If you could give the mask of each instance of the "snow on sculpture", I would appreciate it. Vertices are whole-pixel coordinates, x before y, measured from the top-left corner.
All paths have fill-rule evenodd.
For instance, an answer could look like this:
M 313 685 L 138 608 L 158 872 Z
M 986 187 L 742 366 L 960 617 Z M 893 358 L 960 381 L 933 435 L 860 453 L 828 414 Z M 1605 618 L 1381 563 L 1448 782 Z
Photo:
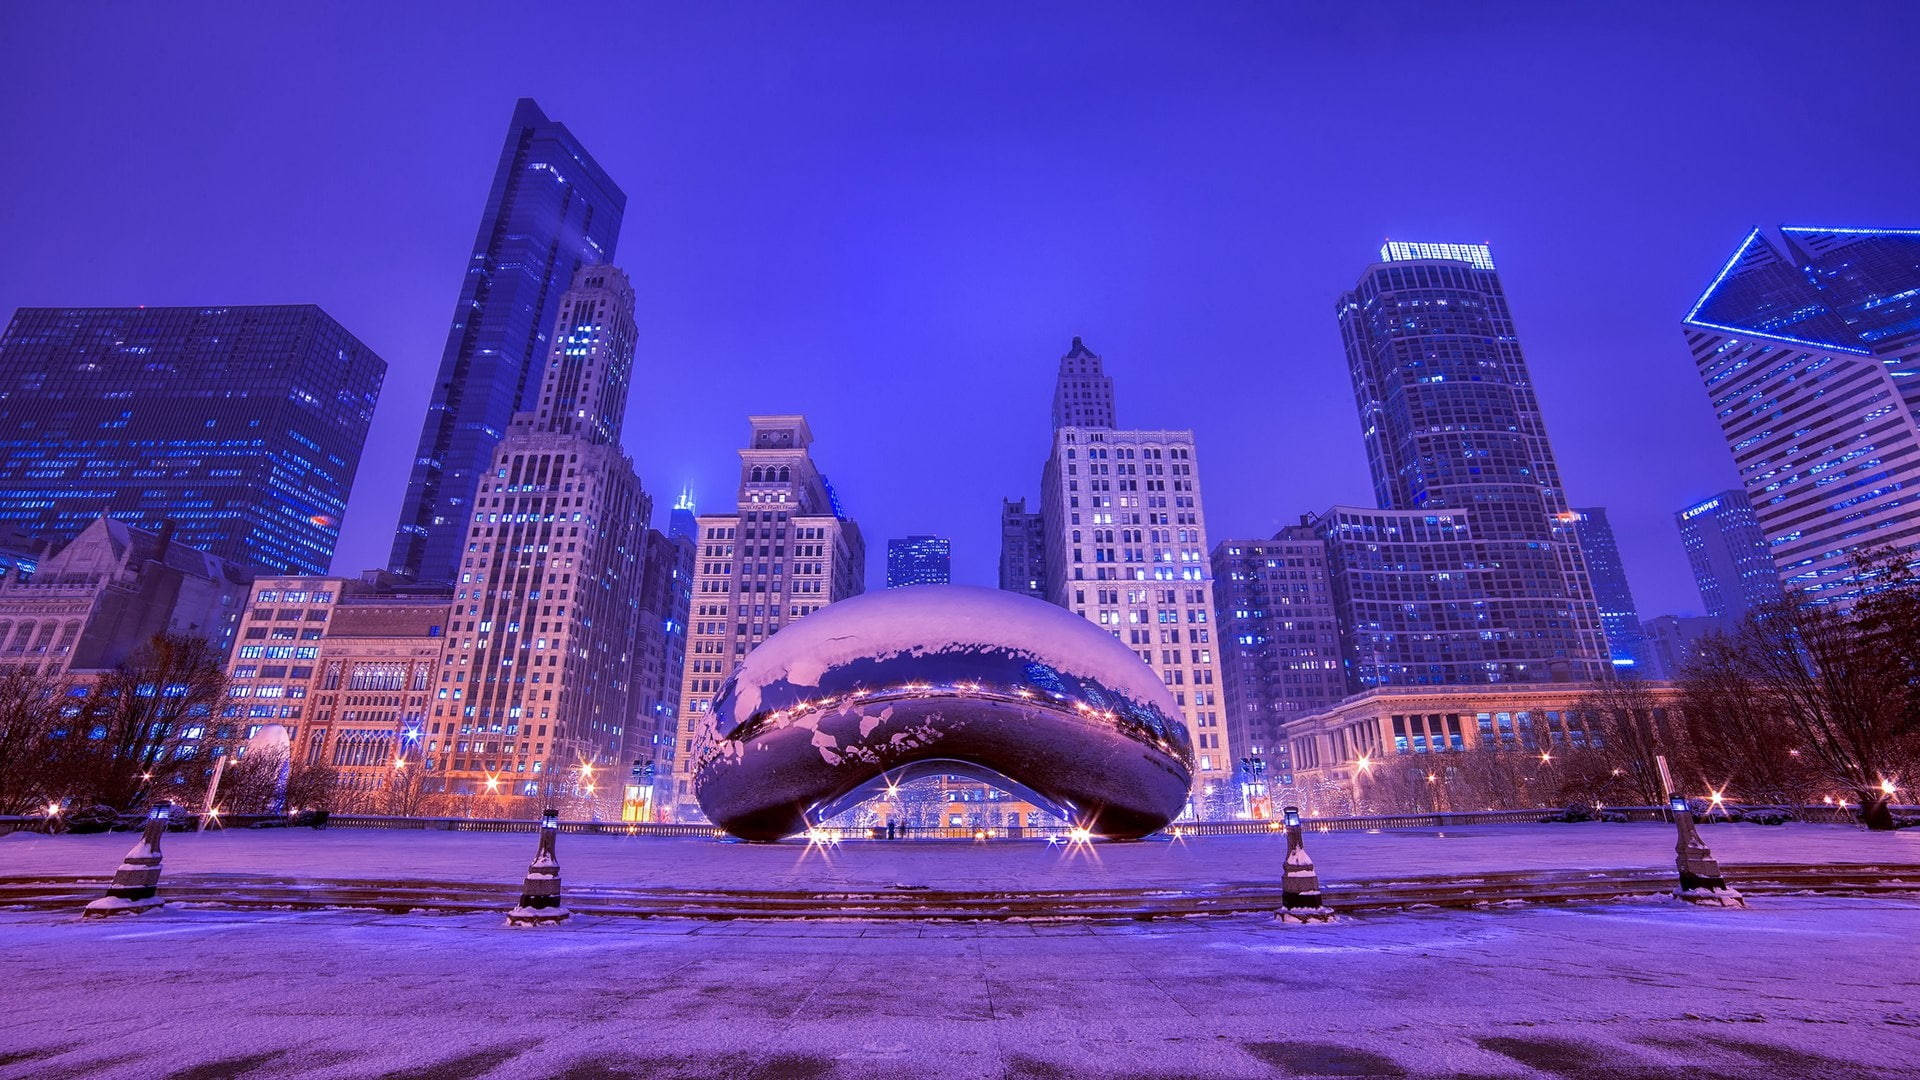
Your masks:
M 716 694 L 694 763 L 696 797 L 709 818 L 741 839 L 773 841 L 842 812 L 884 788 L 926 775 L 955 774 L 982 780 L 1055 812 L 1096 835 L 1136 839 L 1167 825 L 1184 807 L 1194 766 L 1191 740 L 1170 692 L 1134 652 L 1102 628 L 1056 606 L 1008 592 L 963 586 L 915 586 L 841 600 L 785 628 L 751 652 Z

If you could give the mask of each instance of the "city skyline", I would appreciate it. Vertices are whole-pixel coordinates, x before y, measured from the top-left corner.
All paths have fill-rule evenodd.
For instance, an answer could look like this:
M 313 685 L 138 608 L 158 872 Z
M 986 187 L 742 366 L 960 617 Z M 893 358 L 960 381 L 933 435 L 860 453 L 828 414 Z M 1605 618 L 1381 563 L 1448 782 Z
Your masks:
M 0 165 L 21 259 L 0 273 L 0 306 L 317 302 L 393 366 L 367 455 L 384 464 L 411 455 L 441 346 L 454 262 L 470 255 L 481 176 L 498 154 L 501 117 L 523 93 L 567 124 L 634 200 L 623 232 L 644 326 L 635 373 L 658 392 L 637 396 L 627 448 L 660 490 L 725 491 L 738 415 L 758 410 L 806 412 L 821 429 L 864 433 L 836 456 L 835 477 L 875 536 L 931 528 L 960 544 L 956 581 L 993 583 L 998 498 L 1027 490 L 1053 359 L 1076 333 L 1135 391 L 1126 424 L 1192 430 L 1210 465 L 1210 519 L 1216 535 L 1259 536 L 1366 488 L 1327 304 L 1384 238 L 1489 242 L 1499 254 L 1573 502 L 1610 507 L 1642 615 L 1699 610 L 1670 511 L 1733 485 L 1734 473 L 1674 327 L 1730 248 L 1754 223 L 1786 219 L 1901 224 L 1910 212 L 1896 182 L 1913 151 L 1871 138 L 1872 89 L 1823 85 L 1789 92 L 1827 107 L 1780 109 L 1780 88 L 1702 106 L 1688 125 L 1758 121 L 1810 153 L 1845 151 L 1863 167 L 1843 177 L 1696 176 L 1677 167 L 1694 146 L 1677 128 L 1568 123 L 1512 137 L 1546 175 L 1503 177 L 1478 144 L 1451 148 L 1407 120 L 1370 112 L 1369 123 L 1428 155 L 1430 169 L 1355 182 L 1312 146 L 1335 106 L 1285 110 L 1270 137 L 1245 142 L 1237 116 L 1309 93 L 1260 51 L 1355 40 L 1366 27 L 1281 19 L 1203 18 L 1173 44 L 1147 20 L 1092 29 L 1065 14 L 1035 19 L 1031 46 L 1004 49 L 962 33 L 945 88 L 869 104 L 843 88 L 891 75 L 899 47 L 952 35 L 933 21 L 850 36 L 840 89 L 807 89 L 810 61 L 787 56 L 798 25 L 662 25 L 655 45 L 630 26 L 608 25 L 614 43 L 638 56 L 693 41 L 738 71 L 771 54 L 787 65 L 697 107 L 674 93 L 700 74 L 664 64 L 633 91 L 672 106 L 642 114 L 565 71 L 527 72 L 525 84 L 482 90 L 445 76 L 459 65 L 493 63 L 508 46 L 477 29 L 446 43 L 410 44 L 397 110 L 389 96 L 346 95 L 315 130 L 256 122 L 307 92 L 287 76 L 317 54 L 280 30 L 238 23 L 291 63 L 198 67 L 184 85 L 149 88 L 209 168 L 232 179 L 221 214 L 165 169 L 115 207 L 93 186 L 126 174 L 120 156 L 166 161 L 158 133 L 137 125 L 70 148 L 71 184 Z M 1749 49 L 1715 41 L 1696 13 L 1661 13 L 1671 39 L 1709 42 L 1683 51 L 1606 20 L 1582 28 L 1605 72 L 1552 21 L 1467 19 L 1458 29 L 1508 46 L 1472 76 L 1503 129 L 1601 97 L 1616 118 L 1641 89 L 1612 70 L 1679 73 L 1691 95 L 1735 77 Z M 98 77 L 79 95 L 45 92 L 72 68 L 23 55 L 0 80 L 46 109 L 6 120 L 29 143 L 89 125 L 127 86 L 110 42 L 75 52 Z M 988 431 L 974 469 L 937 495 L 902 481 L 905 459 L 872 449 L 957 420 Z M 405 481 L 385 466 L 362 472 L 333 569 L 346 575 L 383 564 Z M 1314 70 L 1370 101 L 1390 100 L 1432 73 L 1408 63 L 1419 27 L 1372 44 L 1363 64 Z M 1123 94 L 1076 128 L 1086 97 L 1020 115 L 1059 80 L 1087 79 L 1117 55 L 1148 59 L 1149 101 Z M 1100 164 L 1133 158 L 1207 160 L 1194 200 L 1174 193 L 1159 170 L 1112 169 L 1068 205 L 1045 193 L 1063 152 Z M 62 41 L 89 28 L 85 12 L 62 24 L 22 10 L 3 16 L 21 40 Z M 778 364 L 823 374 L 846 365 L 890 406 L 882 415 L 832 379 L 776 381 Z M 887 178 L 859 226 L 843 193 L 854 172 Z M 1544 95 L 1518 94 L 1534 64 L 1555 62 L 1567 75 Z M 186 95 L 219 90 L 243 118 L 202 116 Z M 991 161 L 1009 169 L 990 205 L 966 188 Z M 1258 195 L 1278 162 L 1306 153 L 1283 195 Z M 162 19 L 134 39 L 205 50 Z M 315 86 L 349 85 L 355 66 L 326 57 Z M 1115 237 L 1107 224 L 1165 201 L 1164 212 Z M 1283 404 L 1299 410 L 1298 424 L 1261 424 Z M 70 196 L 96 207 L 88 221 L 63 208 Z M 939 282 L 975 282 L 943 301 Z M 1595 243 L 1633 226 L 1634 243 Z M 738 401 L 713 386 L 748 387 Z

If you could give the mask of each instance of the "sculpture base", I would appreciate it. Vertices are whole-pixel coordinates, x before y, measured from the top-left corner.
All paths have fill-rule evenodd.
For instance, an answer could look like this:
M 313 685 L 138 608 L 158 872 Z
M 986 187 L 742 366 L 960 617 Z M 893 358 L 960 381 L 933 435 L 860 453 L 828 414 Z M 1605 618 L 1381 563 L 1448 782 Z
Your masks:
M 523 906 L 517 906 L 507 912 L 509 926 L 529 926 L 552 925 L 564 922 L 571 917 L 571 912 L 563 907 L 530 908 Z
M 83 918 L 95 918 L 129 914 L 136 915 L 164 906 L 167 901 L 156 896 L 134 899 L 109 896 L 91 901 L 82 911 Z

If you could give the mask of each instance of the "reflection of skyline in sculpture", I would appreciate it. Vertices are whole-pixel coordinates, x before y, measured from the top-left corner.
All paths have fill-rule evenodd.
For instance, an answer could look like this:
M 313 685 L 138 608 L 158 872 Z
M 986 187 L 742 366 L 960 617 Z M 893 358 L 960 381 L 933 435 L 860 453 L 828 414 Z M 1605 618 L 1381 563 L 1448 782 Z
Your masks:
M 979 779 L 1103 836 L 1135 838 L 1158 830 L 1182 810 L 1191 781 L 1192 743 L 1171 696 L 1154 672 L 1110 633 L 1053 605 L 996 590 L 951 586 L 925 586 L 846 599 L 786 628 L 755 650 L 721 688 L 695 756 L 696 794 L 708 817 L 747 840 L 772 840 L 792 834 L 917 777 L 946 774 Z

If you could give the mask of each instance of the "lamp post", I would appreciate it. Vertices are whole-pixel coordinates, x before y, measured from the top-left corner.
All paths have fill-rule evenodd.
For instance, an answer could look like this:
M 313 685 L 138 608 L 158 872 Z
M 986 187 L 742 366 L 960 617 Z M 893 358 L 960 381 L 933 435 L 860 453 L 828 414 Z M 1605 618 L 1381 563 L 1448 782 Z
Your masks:
M 1676 859 L 1679 881 L 1674 896 L 1690 903 L 1717 906 L 1745 906 L 1741 895 L 1728 885 L 1710 851 L 1698 835 L 1690 805 L 1686 797 L 1676 792 L 1669 796 L 1669 808 L 1673 814 L 1677 830 Z
M 1363 772 L 1370 776 L 1371 764 L 1370 755 L 1363 753 L 1356 760 L 1354 769 L 1351 775 L 1352 788 L 1353 816 L 1362 816 L 1360 776 Z
M 1283 863 L 1282 908 L 1275 918 L 1282 923 L 1301 923 L 1331 920 L 1333 912 L 1324 905 L 1315 867 L 1304 846 L 1299 807 L 1288 805 L 1283 810 L 1288 849 Z

